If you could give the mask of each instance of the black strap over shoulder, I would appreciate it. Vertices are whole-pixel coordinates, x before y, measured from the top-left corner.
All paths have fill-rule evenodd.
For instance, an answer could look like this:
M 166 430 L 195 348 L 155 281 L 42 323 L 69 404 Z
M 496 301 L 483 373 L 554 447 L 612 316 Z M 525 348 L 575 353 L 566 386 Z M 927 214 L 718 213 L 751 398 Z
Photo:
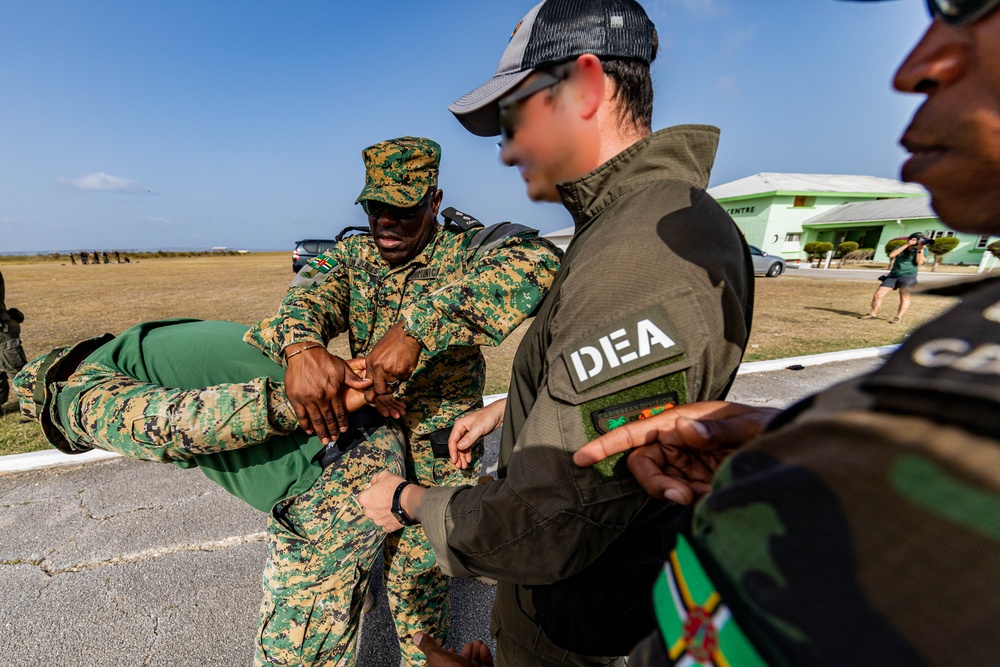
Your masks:
M 442 216 L 445 220 L 446 224 L 453 224 L 463 231 L 468 231 L 473 228 L 484 227 L 483 223 L 474 217 L 470 215 L 460 211 L 453 207 L 449 207 L 440 212 Z
M 343 229 L 336 235 L 335 240 L 339 242 L 346 236 L 352 232 L 355 232 L 362 235 L 370 234 L 370 230 L 369 227 L 361 226 L 348 226 Z
M 949 423 L 988 437 L 1000 439 L 1000 308 L 1000 279 L 989 279 L 962 286 L 962 303 L 935 320 L 913 332 L 907 341 L 875 372 L 862 384 L 862 388 L 874 396 L 874 408 L 883 411 L 927 417 L 938 423 Z
M 523 225 L 506 221 L 485 228 L 476 233 L 468 249 L 468 260 L 481 253 L 487 252 L 498 246 L 508 239 L 516 236 L 537 235 L 538 231 Z

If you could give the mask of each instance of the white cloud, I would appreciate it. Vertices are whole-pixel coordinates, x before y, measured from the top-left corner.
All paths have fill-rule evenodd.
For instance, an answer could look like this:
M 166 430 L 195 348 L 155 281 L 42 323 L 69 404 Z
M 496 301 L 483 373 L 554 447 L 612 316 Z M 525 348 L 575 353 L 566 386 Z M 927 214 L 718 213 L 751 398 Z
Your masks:
M 735 79 L 728 75 L 723 75 L 716 84 L 716 89 L 724 95 L 732 97 L 738 96 L 739 91 L 737 83 Z
M 150 216 L 146 218 L 147 222 L 152 225 L 163 226 L 172 226 L 173 222 L 166 218 L 154 216 Z
M 96 172 L 77 178 L 61 178 L 60 182 L 72 188 L 83 191 L 96 192 L 137 192 L 150 191 L 146 187 L 136 181 L 111 175 L 104 172 Z

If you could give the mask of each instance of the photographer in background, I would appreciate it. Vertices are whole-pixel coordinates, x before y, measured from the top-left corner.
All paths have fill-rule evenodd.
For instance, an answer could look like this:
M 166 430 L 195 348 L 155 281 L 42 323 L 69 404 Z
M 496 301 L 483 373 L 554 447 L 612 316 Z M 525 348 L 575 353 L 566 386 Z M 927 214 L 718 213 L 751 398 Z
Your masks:
M 26 361 L 19 336 L 20 332 L 20 324 L 24 318 L 22 313 L 16 309 L 7 309 L 5 303 L 5 292 L 3 276 L 0 272 L 0 407 L 7 402 L 9 394 L 9 385 L 8 376 L 12 377 L 17 372 L 25 365 Z
M 889 273 L 881 278 L 881 283 L 873 295 L 870 312 L 858 319 L 872 320 L 877 318 L 877 313 L 886 294 L 893 290 L 898 290 L 900 302 L 896 316 L 889 320 L 891 324 L 900 323 L 910 305 L 910 297 L 909 290 L 917 284 L 917 275 L 920 267 L 926 260 L 925 248 L 933 241 L 917 231 L 909 236 L 906 244 L 898 247 L 888 254 L 893 263 Z

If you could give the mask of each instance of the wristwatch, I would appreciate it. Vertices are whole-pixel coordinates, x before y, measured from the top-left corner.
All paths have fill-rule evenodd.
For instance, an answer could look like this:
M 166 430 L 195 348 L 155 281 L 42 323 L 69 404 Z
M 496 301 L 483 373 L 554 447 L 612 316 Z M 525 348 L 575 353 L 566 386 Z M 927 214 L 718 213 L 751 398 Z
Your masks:
M 401 496 L 405 487 L 414 483 L 407 481 L 403 481 L 396 488 L 392 498 L 391 512 L 395 519 L 404 526 L 409 526 L 416 525 L 418 522 L 412 519 L 406 512 L 401 503 Z

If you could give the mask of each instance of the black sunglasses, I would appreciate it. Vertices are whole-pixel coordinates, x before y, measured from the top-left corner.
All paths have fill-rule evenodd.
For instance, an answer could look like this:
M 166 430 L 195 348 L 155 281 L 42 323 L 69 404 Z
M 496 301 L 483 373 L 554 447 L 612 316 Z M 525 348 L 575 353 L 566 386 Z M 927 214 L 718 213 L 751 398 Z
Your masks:
M 517 124 L 516 109 L 518 105 L 537 93 L 553 87 L 568 78 L 571 68 L 564 66 L 551 72 L 541 71 L 532 83 L 503 98 L 498 104 L 499 108 L 498 115 L 501 135 L 505 141 L 513 138 Z
M 387 213 L 396 220 L 403 221 L 407 221 L 415 218 L 420 213 L 420 209 L 427 204 L 435 192 L 435 188 L 430 188 L 421 200 L 413 206 L 403 208 L 394 206 L 378 201 L 367 199 L 361 201 L 360 204 L 363 210 L 369 217 L 380 218 L 383 214 Z
M 927 0 L 927 4 L 932 16 L 937 16 L 950 25 L 958 27 L 968 25 L 986 16 L 1000 5 L 1000 0 Z

